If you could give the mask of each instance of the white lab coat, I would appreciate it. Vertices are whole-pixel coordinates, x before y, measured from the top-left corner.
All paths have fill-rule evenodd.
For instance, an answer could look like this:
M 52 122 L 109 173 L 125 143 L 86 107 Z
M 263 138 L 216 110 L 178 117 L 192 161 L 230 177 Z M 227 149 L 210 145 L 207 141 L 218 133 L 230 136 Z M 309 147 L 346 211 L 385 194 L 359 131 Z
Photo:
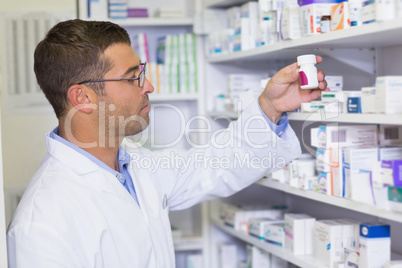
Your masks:
M 236 134 L 239 126 L 245 126 L 253 115 L 260 115 L 259 106 L 255 103 L 246 109 L 238 121 L 231 124 L 235 143 L 240 142 L 240 148 L 190 150 L 186 158 L 200 159 L 200 153 L 209 157 L 228 157 L 232 166 L 228 168 L 205 167 L 197 168 L 193 165 L 186 169 L 160 169 L 153 173 L 150 169 L 139 168 L 134 164 L 129 171 L 133 179 L 140 207 L 114 176 L 71 148 L 47 136 L 46 141 L 48 153 L 27 188 L 10 225 L 7 236 L 9 267 L 50 267 L 54 268 L 63 267 L 75 268 L 102 267 L 120 268 L 133 267 L 175 267 L 174 250 L 171 234 L 171 228 L 168 216 L 169 209 L 184 209 L 202 201 L 222 196 L 227 196 L 246 187 L 266 174 L 270 170 L 252 167 L 241 169 L 234 166 L 235 155 L 245 156 L 248 152 L 250 157 L 266 157 L 270 151 L 288 161 L 300 154 L 300 145 L 290 125 L 283 135 L 278 139 L 276 148 L 254 149 L 249 146 L 246 141 Z M 251 140 L 266 144 L 276 137 L 269 129 L 265 121 L 260 120 L 251 124 L 260 129 L 260 133 L 252 133 L 248 135 Z M 131 151 L 144 157 L 159 157 L 146 149 L 136 149 Z M 222 144 L 230 133 L 219 134 L 216 140 Z

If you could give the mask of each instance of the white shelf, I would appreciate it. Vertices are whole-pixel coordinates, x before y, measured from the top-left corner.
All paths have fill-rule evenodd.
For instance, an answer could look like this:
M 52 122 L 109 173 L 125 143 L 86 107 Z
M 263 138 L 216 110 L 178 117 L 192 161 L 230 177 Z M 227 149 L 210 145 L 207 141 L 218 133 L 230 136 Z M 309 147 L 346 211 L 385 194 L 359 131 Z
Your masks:
M 317 261 L 313 255 L 296 256 L 288 250 L 285 249 L 276 245 L 270 244 L 266 242 L 253 237 L 246 233 L 242 232 L 236 230 L 231 227 L 225 225 L 222 221 L 217 219 L 211 218 L 211 222 L 216 226 L 227 233 L 242 240 L 259 248 L 263 250 L 279 257 L 285 260 L 303 268 L 321 268 L 326 266 L 322 263 Z
M 249 0 L 207 0 L 205 4 L 203 5 L 207 8 L 225 8 L 238 5 L 241 5 L 247 2 L 249 2 Z
M 237 119 L 239 117 L 239 113 L 237 112 L 208 112 L 207 115 L 214 118 L 219 117 L 227 117 L 231 119 Z
M 402 114 L 391 115 L 381 114 L 336 114 L 326 113 L 322 110 L 321 112 L 307 113 L 302 113 L 288 112 L 289 120 L 298 121 L 328 122 L 351 123 L 378 124 L 402 125 Z
M 326 48 L 355 48 L 359 49 L 363 48 L 388 47 L 402 44 L 402 39 L 399 37 L 402 36 L 402 18 L 398 18 L 393 20 L 384 22 L 377 22 L 333 32 L 305 37 L 299 39 L 282 41 L 273 45 L 269 45 L 246 51 L 236 52 L 224 55 L 214 55 L 208 57 L 208 61 L 212 63 L 217 62 L 233 61 L 242 59 L 253 60 L 265 60 L 270 58 L 274 59 L 287 58 L 293 58 L 304 51 L 311 53 L 311 49 Z
M 402 214 L 390 211 L 379 209 L 376 206 L 358 202 L 338 197 L 330 196 L 315 192 L 311 191 L 294 188 L 289 185 L 268 179 L 262 179 L 256 183 L 264 186 L 294 195 L 302 197 L 324 203 L 339 207 L 358 212 L 371 215 L 401 223 L 402 223 Z
M 318 111 L 313 113 L 288 112 L 288 117 L 290 121 L 298 121 L 321 122 L 330 122 L 345 123 L 368 124 L 379 124 L 398 125 L 402 125 L 402 114 L 391 115 L 381 114 L 341 114 L 325 113 L 322 109 L 322 112 Z M 234 120 L 238 118 L 239 113 L 233 112 L 208 112 L 208 115 L 212 117 L 223 116 L 229 117 L 229 118 Z
M 174 247 L 176 252 L 183 251 L 189 251 L 202 250 L 203 248 L 203 238 L 200 236 L 195 236 L 193 237 L 183 237 L 179 240 L 181 241 L 174 241 Z
M 116 19 L 110 20 L 114 23 L 119 24 L 119 25 L 128 27 L 129 26 L 156 26 L 160 27 L 167 26 L 191 26 L 195 23 L 193 18 L 154 18 L 150 17 L 152 18 L 134 18 L 120 19 Z
M 191 94 L 163 94 L 153 93 L 149 95 L 149 98 L 150 102 L 154 102 L 173 101 L 194 101 L 199 99 L 201 95 L 193 93 Z

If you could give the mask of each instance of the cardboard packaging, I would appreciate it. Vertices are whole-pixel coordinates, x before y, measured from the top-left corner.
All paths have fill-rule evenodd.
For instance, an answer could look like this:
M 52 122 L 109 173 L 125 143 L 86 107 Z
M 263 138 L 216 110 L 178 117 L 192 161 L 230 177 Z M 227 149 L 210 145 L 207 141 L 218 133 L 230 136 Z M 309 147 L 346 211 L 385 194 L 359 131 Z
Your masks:
M 357 147 L 353 148 L 343 148 L 343 169 L 344 183 L 345 197 L 353 200 L 362 202 L 370 204 L 374 204 L 373 192 L 370 173 L 373 166 L 377 163 L 378 159 L 378 148 L 371 148 L 373 147 L 366 148 Z
M 381 76 L 376 78 L 376 95 L 377 103 L 376 107 L 378 113 L 393 114 L 397 114 L 402 113 L 402 76 Z
M 328 149 L 332 147 L 344 147 L 353 146 L 374 145 L 378 145 L 377 134 L 377 125 L 364 125 L 342 126 L 330 126 L 320 126 L 317 133 L 318 141 L 318 147 L 324 149 Z
M 249 234 L 259 239 L 264 240 L 264 238 L 267 228 L 268 225 L 275 223 L 282 223 L 282 225 L 284 221 L 282 220 L 276 220 L 268 218 L 251 218 L 249 221 Z
M 361 99 L 361 109 L 362 113 L 377 113 L 376 104 L 377 103 L 375 95 L 376 95 L 376 88 L 374 87 L 363 87 L 361 90 L 362 94 Z
M 335 262 L 341 261 L 342 251 L 343 251 L 342 242 L 342 234 L 343 228 L 338 222 L 330 220 L 325 220 L 321 221 L 316 221 L 315 224 L 314 235 L 315 255 L 317 259 L 323 263 L 326 267 L 333 268 Z
M 292 6 L 287 6 L 283 9 L 282 13 L 281 22 L 281 28 L 280 32 L 282 40 L 295 39 L 302 37 L 302 33 L 300 19 L 300 10 L 299 6 L 294 6 L 290 5 Z
M 331 31 L 335 31 L 349 28 L 350 26 L 349 11 L 349 3 L 347 2 L 341 2 L 341 3 L 333 5 L 331 8 Z
M 323 15 L 327 15 L 331 14 L 331 7 L 335 4 L 340 2 L 334 1 L 329 1 L 331 0 L 326 1 L 304 0 L 299 0 L 298 3 L 300 7 L 301 20 L 302 24 L 302 32 L 303 36 L 313 35 L 321 33 L 321 18 Z
M 374 223 L 362 223 L 360 226 L 360 267 L 371 268 L 383 267 L 387 261 L 390 261 L 391 253 L 390 225 L 386 225 Z
M 284 223 L 270 223 L 265 226 L 265 229 L 264 240 L 269 243 L 277 245 L 281 247 L 284 247 L 285 243 L 285 227 Z
M 320 172 L 318 178 L 318 182 L 320 190 L 321 193 L 324 194 L 328 195 L 332 195 L 332 183 L 330 175 L 330 173 L 324 172 Z
M 313 235 L 315 219 L 305 214 L 285 214 L 285 248 L 289 249 L 295 255 L 308 255 L 313 253 Z
M 362 18 L 363 24 L 366 24 L 371 23 L 377 21 L 382 21 L 391 20 L 395 19 L 396 15 L 395 1 L 385 0 L 368 0 L 363 2 L 362 14 Z

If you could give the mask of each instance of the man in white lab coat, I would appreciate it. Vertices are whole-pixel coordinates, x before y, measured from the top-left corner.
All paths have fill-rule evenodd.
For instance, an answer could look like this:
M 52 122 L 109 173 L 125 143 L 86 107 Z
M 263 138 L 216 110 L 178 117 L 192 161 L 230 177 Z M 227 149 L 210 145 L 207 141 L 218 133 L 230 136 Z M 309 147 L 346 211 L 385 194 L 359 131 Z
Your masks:
M 293 64 L 281 70 L 272 78 L 259 98 L 245 110 L 237 121 L 230 124 L 229 131 L 216 135 L 205 148 L 194 148 L 183 158 L 190 164 L 183 166 L 145 168 L 139 160 L 163 160 L 165 156 L 141 148 L 133 149 L 119 147 L 124 137 L 140 133 L 148 126 L 150 109 L 148 97 L 155 89 L 144 76 L 146 65 L 142 63 L 130 44 L 130 40 L 125 30 L 109 22 L 88 22 L 73 20 L 60 23 L 51 29 L 45 38 L 36 48 L 34 67 L 38 82 L 54 109 L 59 122 L 59 126 L 46 135 L 47 154 L 26 190 L 9 227 L 7 235 L 9 267 L 114 267 L 175 267 L 174 251 L 168 214 L 169 210 L 183 209 L 203 201 L 232 194 L 248 186 L 269 172 L 298 156 L 300 152 L 300 145 L 287 120 L 286 111 L 300 107 L 300 102 L 308 102 L 320 96 L 321 91 L 327 89 L 323 71 L 318 71 L 319 88 L 312 90 L 300 90 L 297 65 Z M 223 160 L 220 166 L 209 164 L 210 159 Z M 260 159 L 270 160 L 269 166 L 255 163 Z M 242 166 L 235 162 L 240 159 L 253 162 Z M 230 145 L 220 148 L 214 145 L 227 143 L 228 139 L 232 139 Z M 317 56 L 318 63 L 323 60 Z

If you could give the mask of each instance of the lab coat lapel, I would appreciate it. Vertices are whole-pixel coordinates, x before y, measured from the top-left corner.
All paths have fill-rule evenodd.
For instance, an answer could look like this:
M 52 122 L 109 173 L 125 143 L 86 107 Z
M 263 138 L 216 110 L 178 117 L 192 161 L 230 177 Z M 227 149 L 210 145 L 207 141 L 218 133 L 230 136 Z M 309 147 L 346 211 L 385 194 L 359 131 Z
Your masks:
M 110 193 L 119 197 L 127 201 L 135 204 L 136 203 L 134 199 L 118 180 L 115 176 L 103 169 L 86 157 L 73 149 L 47 136 L 46 138 L 46 142 L 48 153 L 80 176 L 87 175 L 82 177 L 83 180 L 88 183 L 88 186 L 95 189 L 100 192 Z

